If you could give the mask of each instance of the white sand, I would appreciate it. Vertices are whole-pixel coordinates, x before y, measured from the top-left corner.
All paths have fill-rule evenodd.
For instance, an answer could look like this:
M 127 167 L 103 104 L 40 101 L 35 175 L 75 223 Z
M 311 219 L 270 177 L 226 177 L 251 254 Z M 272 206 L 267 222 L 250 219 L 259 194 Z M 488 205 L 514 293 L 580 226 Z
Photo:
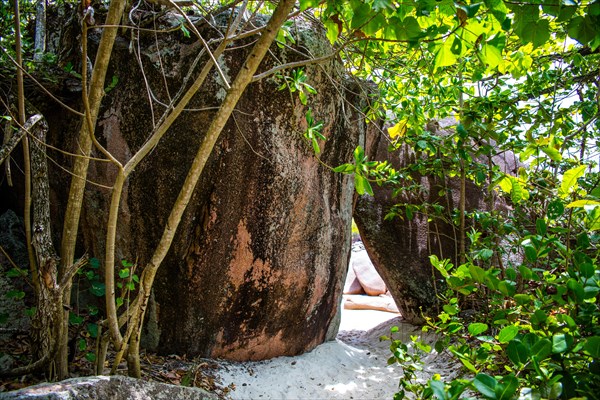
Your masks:
M 387 312 L 367 310 L 343 310 L 340 331 L 335 341 L 325 343 L 308 353 L 294 357 L 281 357 L 266 361 L 237 363 L 223 361 L 218 373 L 223 387 L 233 384 L 236 388 L 229 393 L 228 398 L 235 399 L 391 399 L 397 390 L 399 379 L 402 373 L 398 365 L 387 366 L 387 360 L 391 355 L 388 342 L 379 342 L 380 335 L 389 335 L 389 328 L 394 325 L 399 326 L 402 337 L 406 339 L 412 334 L 420 334 L 420 329 L 401 321 L 401 317 L 397 314 Z M 435 369 L 429 372 L 444 372 Z

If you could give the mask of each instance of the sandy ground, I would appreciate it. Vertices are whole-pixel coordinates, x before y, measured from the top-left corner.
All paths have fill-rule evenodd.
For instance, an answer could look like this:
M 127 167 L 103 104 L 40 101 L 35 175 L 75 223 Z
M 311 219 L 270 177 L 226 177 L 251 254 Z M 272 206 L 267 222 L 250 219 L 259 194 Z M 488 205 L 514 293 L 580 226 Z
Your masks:
M 381 342 L 378 338 L 382 335 L 389 335 L 390 326 L 399 326 L 399 334 L 407 341 L 411 334 L 420 334 L 420 329 L 403 322 L 399 314 L 369 310 L 343 310 L 341 327 L 336 340 L 322 344 L 309 353 L 294 357 L 281 357 L 266 361 L 237 363 L 229 362 L 222 362 L 218 374 L 223 387 L 233 384 L 235 388 L 227 396 L 232 399 L 391 399 L 396 391 L 402 372 L 398 365 L 387 366 L 387 360 L 390 356 L 389 342 Z M 444 362 L 428 359 L 425 376 L 436 373 L 446 374 Z

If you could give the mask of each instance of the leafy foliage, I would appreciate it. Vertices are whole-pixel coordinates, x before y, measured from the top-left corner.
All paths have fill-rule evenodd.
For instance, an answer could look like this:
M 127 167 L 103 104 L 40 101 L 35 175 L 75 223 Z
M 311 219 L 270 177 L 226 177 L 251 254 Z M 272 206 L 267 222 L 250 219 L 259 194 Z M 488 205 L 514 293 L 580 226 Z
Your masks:
M 450 352 L 464 367 L 468 378 L 445 383 L 436 378 L 420 388 L 412 384 L 414 354 L 407 355 L 407 345 L 392 342 L 393 361 L 409 367 L 400 383 L 399 399 L 409 392 L 422 398 L 457 399 L 467 388 L 489 399 L 597 397 L 600 366 L 598 358 L 600 270 L 598 266 L 600 207 L 597 153 L 600 140 L 598 69 L 600 40 L 599 2 L 508 2 L 489 0 L 479 3 L 444 1 L 394 2 L 381 1 L 327 2 L 322 12 L 331 42 L 349 42 L 344 56 L 356 75 L 376 81 L 382 98 L 369 112 L 372 118 L 391 119 L 392 150 L 406 145 L 417 153 L 416 163 L 398 171 L 374 161 L 340 165 L 335 171 L 355 174 L 357 193 L 367 193 L 363 180 L 394 186 L 396 195 L 425 190 L 413 176 L 466 179 L 488 188 L 488 205 L 500 198 L 513 208 L 507 216 L 494 211 L 476 211 L 466 214 L 473 227 L 466 235 L 471 243 L 459 264 L 432 256 L 430 260 L 447 286 L 439 316 L 428 319 L 427 328 L 443 335 L 435 350 Z M 415 212 L 425 212 L 431 218 L 441 218 L 460 229 L 460 210 L 446 210 L 438 204 L 398 204 L 387 217 L 412 218 Z M 431 123 L 449 117 L 458 120 L 454 132 Z M 501 169 L 492 159 L 512 157 L 511 168 Z

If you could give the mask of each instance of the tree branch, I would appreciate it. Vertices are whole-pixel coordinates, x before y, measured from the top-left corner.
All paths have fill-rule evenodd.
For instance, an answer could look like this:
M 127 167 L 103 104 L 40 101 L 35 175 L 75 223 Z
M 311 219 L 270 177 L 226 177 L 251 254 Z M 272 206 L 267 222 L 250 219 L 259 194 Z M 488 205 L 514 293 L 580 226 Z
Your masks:
M 253 83 L 257 81 L 261 80 L 275 73 L 285 69 L 294 68 L 302 66 L 320 63 L 329 60 L 333 58 L 338 54 L 336 50 L 332 53 L 321 57 L 293 62 L 280 65 L 273 68 L 269 70 L 254 76 L 251 81 Z
M 41 114 L 35 114 L 29 118 L 23 126 L 19 129 L 18 133 L 12 136 L 7 143 L 4 144 L 0 149 L 0 164 L 2 164 L 14 149 L 22 138 L 28 133 L 31 128 L 43 118 Z

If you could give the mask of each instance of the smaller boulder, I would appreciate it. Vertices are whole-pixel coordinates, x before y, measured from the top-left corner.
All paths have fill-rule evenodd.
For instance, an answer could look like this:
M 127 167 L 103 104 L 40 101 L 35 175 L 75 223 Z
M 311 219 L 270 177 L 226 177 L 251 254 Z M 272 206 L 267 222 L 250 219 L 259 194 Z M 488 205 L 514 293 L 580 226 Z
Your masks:
M 376 270 L 361 242 L 353 245 L 350 263 L 353 271 L 365 292 L 370 296 L 378 296 L 386 293 L 387 289 L 385 283 Z
M 344 307 L 345 309 L 356 310 L 375 310 L 396 313 L 400 313 L 391 295 L 387 294 L 383 294 L 378 296 L 350 295 L 345 295 Z
M 123 400 L 135 399 L 144 400 L 195 400 L 218 399 L 218 396 L 199 388 L 185 387 L 153 382 L 149 382 L 123 376 L 93 376 L 82 378 L 75 378 L 53 383 L 45 383 L 10 392 L 0 394 L 0 398 L 4 400 L 13 399 L 58 400 L 75 400 L 100 399 Z
M 345 282 L 343 294 L 363 294 L 365 293 L 352 267 L 351 266 L 348 270 L 347 276 Z

